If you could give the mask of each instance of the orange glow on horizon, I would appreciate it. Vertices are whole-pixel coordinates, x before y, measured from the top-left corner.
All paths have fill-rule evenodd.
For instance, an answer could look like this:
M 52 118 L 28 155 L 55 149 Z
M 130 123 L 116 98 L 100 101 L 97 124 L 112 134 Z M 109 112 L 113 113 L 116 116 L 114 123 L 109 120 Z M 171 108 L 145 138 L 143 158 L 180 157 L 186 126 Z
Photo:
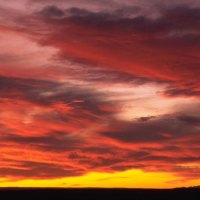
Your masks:
M 184 187 L 196 185 L 199 183 L 200 179 L 194 180 L 182 181 L 181 177 L 177 177 L 169 173 L 155 172 L 144 172 L 140 170 L 127 170 L 129 171 L 111 173 L 97 172 L 91 172 L 85 175 L 76 177 L 61 178 L 57 179 L 47 180 L 27 180 L 11 181 L 4 179 L 0 180 L 0 187 L 15 187 L 17 184 L 17 187 L 45 187 L 78 188 L 86 188 L 90 187 L 95 188 L 167 188 Z

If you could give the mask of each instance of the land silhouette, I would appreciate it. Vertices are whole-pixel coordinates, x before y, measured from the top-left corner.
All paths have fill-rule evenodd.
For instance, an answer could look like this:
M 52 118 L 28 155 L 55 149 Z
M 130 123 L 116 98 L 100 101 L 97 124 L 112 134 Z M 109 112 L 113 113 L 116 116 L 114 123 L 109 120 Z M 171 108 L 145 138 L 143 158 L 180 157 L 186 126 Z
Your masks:
M 41 197 L 57 199 L 61 198 L 73 200 L 72 199 L 102 199 L 102 200 L 107 199 L 119 199 L 148 200 L 158 200 L 156 199 L 165 200 L 176 200 L 180 199 L 199 200 L 200 198 L 200 186 L 196 186 L 187 188 L 161 189 L 135 189 L 113 188 L 0 188 L 0 196 L 10 198 L 19 198 L 23 197 L 30 198 L 41 198 Z

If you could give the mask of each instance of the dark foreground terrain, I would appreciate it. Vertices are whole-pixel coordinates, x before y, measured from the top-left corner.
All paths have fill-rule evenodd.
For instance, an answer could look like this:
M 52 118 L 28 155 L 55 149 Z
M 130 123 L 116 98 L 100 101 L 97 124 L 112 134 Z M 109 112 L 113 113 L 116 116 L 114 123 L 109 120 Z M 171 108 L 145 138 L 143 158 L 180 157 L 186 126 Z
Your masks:
M 60 199 L 60 198 L 72 200 L 73 199 L 81 199 L 85 200 L 92 199 L 94 200 L 99 199 L 105 200 L 106 199 L 119 199 L 146 200 L 152 200 L 156 199 L 165 200 L 176 200 L 181 199 L 196 200 L 200 200 L 200 188 L 191 188 L 169 189 L 93 189 L 89 188 L 83 189 L 56 189 L 52 188 L 52 189 L 29 188 L 26 189 L 22 188 L 2 188 L 0 191 L 0 198 L 3 199 L 13 198 L 17 199 L 23 197 L 27 199 L 36 198 L 45 198 Z

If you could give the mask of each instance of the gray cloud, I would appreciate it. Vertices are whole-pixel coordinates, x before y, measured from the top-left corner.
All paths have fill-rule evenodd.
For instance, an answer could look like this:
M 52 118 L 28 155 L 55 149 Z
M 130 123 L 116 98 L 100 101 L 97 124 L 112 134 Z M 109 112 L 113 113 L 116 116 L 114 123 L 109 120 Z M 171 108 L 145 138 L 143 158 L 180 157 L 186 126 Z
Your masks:
M 111 105 L 111 104 L 100 99 L 106 94 L 101 94 L 91 90 L 84 88 L 84 89 L 74 85 L 66 84 L 62 84 L 57 82 L 51 81 L 46 81 L 34 79 L 13 78 L 9 77 L 0 77 L 0 98 L 8 98 L 12 100 L 20 99 L 44 106 L 49 106 L 58 103 L 62 103 L 67 105 L 69 104 L 80 111 L 80 115 L 82 110 L 86 110 L 98 115 L 110 114 L 101 108 L 101 106 L 106 105 Z M 82 102 L 75 102 L 79 100 Z
M 83 137 L 79 137 L 70 133 L 62 132 L 54 131 L 56 132 L 52 132 L 45 134 L 47 135 L 39 136 L 23 136 L 12 134 L 3 134 L 0 136 L 1 140 L 0 144 L 8 143 L 6 142 L 18 144 L 31 147 L 35 149 L 39 149 L 45 151 L 60 152 L 64 152 L 69 150 L 72 149 L 80 147 L 83 142 L 84 142 L 82 138 Z
M 195 126 L 195 124 L 199 119 L 199 118 L 191 116 L 180 115 L 176 116 L 176 115 L 172 116 L 163 116 L 140 121 L 136 122 L 126 122 L 114 121 L 111 125 L 111 130 L 109 131 L 101 132 L 100 134 L 123 142 L 132 143 L 163 143 L 168 142 L 169 144 L 188 137 L 188 133 L 192 137 L 198 137 L 198 125 Z
M 83 174 L 84 172 L 83 170 L 76 168 L 74 168 L 70 166 L 65 166 L 64 168 L 61 164 L 60 166 L 52 163 L 39 162 L 29 161 L 13 161 L 15 162 L 15 166 L 6 168 L 2 167 L 0 167 L 0 176 L 3 177 L 8 177 L 12 176 L 16 178 L 14 179 L 23 178 L 42 179 L 47 179 L 71 176 L 79 176 Z

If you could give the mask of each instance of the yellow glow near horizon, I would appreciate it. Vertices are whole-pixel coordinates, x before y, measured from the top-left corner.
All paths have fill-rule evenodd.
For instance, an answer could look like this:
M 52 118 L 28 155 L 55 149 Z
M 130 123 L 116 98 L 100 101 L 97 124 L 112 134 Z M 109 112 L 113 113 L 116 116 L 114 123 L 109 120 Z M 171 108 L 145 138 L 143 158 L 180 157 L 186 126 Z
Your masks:
M 76 188 L 91 187 L 114 188 L 170 188 L 197 185 L 200 181 L 200 179 L 191 181 L 183 182 L 180 177 L 177 177 L 169 173 L 153 172 L 144 172 L 140 170 L 128 170 L 128 171 L 112 173 L 108 173 L 92 172 L 82 176 L 47 180 L 29 180 L 9 181 L 5 179 L 0 179 L 0 187 L 61 187 L 72 188 L 70 187 Z

